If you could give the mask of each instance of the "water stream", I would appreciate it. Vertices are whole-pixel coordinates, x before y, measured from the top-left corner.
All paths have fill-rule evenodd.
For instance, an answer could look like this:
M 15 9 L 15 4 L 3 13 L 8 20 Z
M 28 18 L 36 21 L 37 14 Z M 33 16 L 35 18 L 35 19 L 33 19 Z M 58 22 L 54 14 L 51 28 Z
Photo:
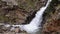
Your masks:
M 6 24 L 5 27 L 7 27 L 14 26 L 10 29 L 13 30 L 14 28 L 15 27 L 19 27 L 23 32 L 23 30 L 27 32 L 27 33 L 34 34 L 42 34 L 40 33 L 35 33 L 37 32 L 41 29 L 39 28 L 43 28 L 38 26 L 41 25 L 42 20 L 43 18 L 42 17 L 44 12 L 52 0 L 48 0 L 46 6 L 41 7 L 39 11 L 38 10 L 36 14 L 35 15 L 35 16 L 29 24 L 23 25 L 12 25 Z

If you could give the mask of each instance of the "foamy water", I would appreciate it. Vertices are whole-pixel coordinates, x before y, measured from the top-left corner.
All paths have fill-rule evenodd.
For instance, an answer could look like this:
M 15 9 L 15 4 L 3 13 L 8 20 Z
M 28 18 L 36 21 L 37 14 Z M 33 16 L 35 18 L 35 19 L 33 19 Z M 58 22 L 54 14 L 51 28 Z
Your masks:
M 5 25 L 5 27 L 8 27 L 13 26 L 11 30 L 15 29 L 13 28 L 15 27 L 19 27 L 23 32 L 23 30 L 27 32 L 28 33 L 33 34 L 37 34 L 36 32 L 37 32 L 41 29 L 39 28 L 43 28 L 38 26 L 41 25 L 42 20 L 43 18 L 42 17 L 44 12 L 52 0 L 48 0 L 46 6 L 41 7 L 39 11 L 38 10 L 36 14 L 35 15 L 35 16 L 30 23 L 31 24 L 21 25 Z M 38 34 L 41 34 L 39 32 Z

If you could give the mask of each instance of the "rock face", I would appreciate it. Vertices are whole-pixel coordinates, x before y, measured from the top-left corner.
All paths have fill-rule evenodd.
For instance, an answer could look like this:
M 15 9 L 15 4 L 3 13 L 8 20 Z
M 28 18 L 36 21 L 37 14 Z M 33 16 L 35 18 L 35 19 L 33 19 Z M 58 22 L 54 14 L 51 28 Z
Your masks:
M 15 24 L 25 24 L 26 22 L 26 24 L 30 22 L 35 15 L 35 14 L 37 11 L 37 9 L 38 11 L 40 7 L 44 6 L 47 1 L 48 0 L 0 0 L 0 23 Z
M 47 0 L 0 0 L 0 23 L 3 24 L 1 23 L 8 24 L 26 24 L 30 22 L 35 15 L 35 14 L 40 8 L 46 4 Z M 10 31 L 10 28 L 12 27 L 7 28 L 3 26 L 1 26 L 0 31 L 1 34 L 11 34 L 9 33 L 14 34 L 27 34 L 25 31 L 23 32 L 20 31 L 19 28 L 17 28 L 13 31 Z
M 0 23 L 9 24 L 27 24 L 34 18 L 36 13 L 39 9 L 40 8 L 46 4 L 47 0 L 0 0 Z M 42 29 L 42 34 L 60 34 L 60 0 L 52 0 L 51 4 L 49 6 L 45 12 L 43 16 L 43 20 L 42 24 L 43 28 Z M 5 28 L 7 27 L 0 26 L 0 33 L 3 34 L 11 34 L 9 33 L 16 34 L 27 34 L 25 31 L 23 32 L 20 31 L 19 28 L 17 28 L 13 31 L 10 31 L 11 26 L 10 28 Z M 16 33 L 17 32 L 19 33 Z
M 17 1 L 15 0 L 0 0 L 8 3 L 6 4 L 8 5 L 18 5 Z
M 56 0 L 55 1 L 55 3 L 52 3 L 53 10 L 52 10 L 49 12 L 45 12 L 44 16 L 45 14 L 46 16 L 44 18 L 44 22 L 45 24 L 43 26 L 43 34 L 60 34 L 60 4 L 59 3 L 60 1 Z M 58 2 L 57 3 L 57 1 L 58 1 Z M 48 9 L 48 11 L 49 11 L 49 10 Z

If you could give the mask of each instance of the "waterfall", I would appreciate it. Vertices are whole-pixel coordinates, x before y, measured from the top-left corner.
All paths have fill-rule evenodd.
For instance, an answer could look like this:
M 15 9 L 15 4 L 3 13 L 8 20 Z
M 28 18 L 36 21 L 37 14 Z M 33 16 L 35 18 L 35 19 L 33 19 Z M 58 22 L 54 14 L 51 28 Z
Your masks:
M 32 33 L 38 31 L 40 29 L 38 28 L 42 28 L 38 26 L 41 25 L 42 20 L 42 16 L 44 12 L 52 0 L 48 0 L 46 6 L 45 6 L 41 8 L 40 9 L 35 15 L 35 16 L 30 23 L 30 24 L 25 25 L 21 25 L 20 28 L 23 30 L 27 31 L 28 33 Z
M 43 18 L 42 17 L 44 12 L 52 0 L 48 0 L 46 6 L 41 7 L 39 11 L 38 10 L 36 14 L 35 15 L 35 16 L 29 24 L 23 25 L 11 25 L 13 26 L 11 30 L 15 29 L 14 28 L 14 27 L 18 27 L 19 26 L 21 30 L 23 30 L 27 32 L 27 33 L 36 34 L 35 32 L 39 31 L 40 28 L 42 28 L 38 26 L 42 24 L 41 23 Z M 6 25 L 4 26 L 10 27 L 10 25 Z

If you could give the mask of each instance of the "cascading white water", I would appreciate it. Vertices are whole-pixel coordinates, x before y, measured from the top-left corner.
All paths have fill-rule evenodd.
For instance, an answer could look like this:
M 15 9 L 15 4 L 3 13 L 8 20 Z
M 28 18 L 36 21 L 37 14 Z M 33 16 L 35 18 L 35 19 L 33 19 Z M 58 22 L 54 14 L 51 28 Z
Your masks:
M 47 4 L 45 4 L 47 5 L 41 8 L 40 9 L 36 14 L 35 16 L 30 23 L 30 24 L 25 25 L 21 25 L 20 28 L 23 30 L 27 31 L 29 33 L 33 33 L 38 31 L 40 29 L 38 28 L 42 28 L 38 26 L 41 25 L 42 20 L 42 16 L 44 12 L 52 0 L 48 0 Z
M 28 33 L 32 34 L 36 34 L 37 30 L 38 32 L 41 27 L 38 26 L 41 25 L 42 19 L 43 19 L 42 16 L 44 12 L 52 0 L 48 0 L 47 4 L 45 4 L 47 5 L 41 8 L 40 9 L 35 15 L 35 16 L 30 23 L 31 24 L 21 25 L 12 25 L 13 27 L 11 30 L 15 29 L 13 28 L 19 26 L 21 30 L 23 30 L 27 32 Z M 8 27 L 11 25 L 4 25 Z M 39 34 L 40 34 L 40 33 L 39 32 Z

